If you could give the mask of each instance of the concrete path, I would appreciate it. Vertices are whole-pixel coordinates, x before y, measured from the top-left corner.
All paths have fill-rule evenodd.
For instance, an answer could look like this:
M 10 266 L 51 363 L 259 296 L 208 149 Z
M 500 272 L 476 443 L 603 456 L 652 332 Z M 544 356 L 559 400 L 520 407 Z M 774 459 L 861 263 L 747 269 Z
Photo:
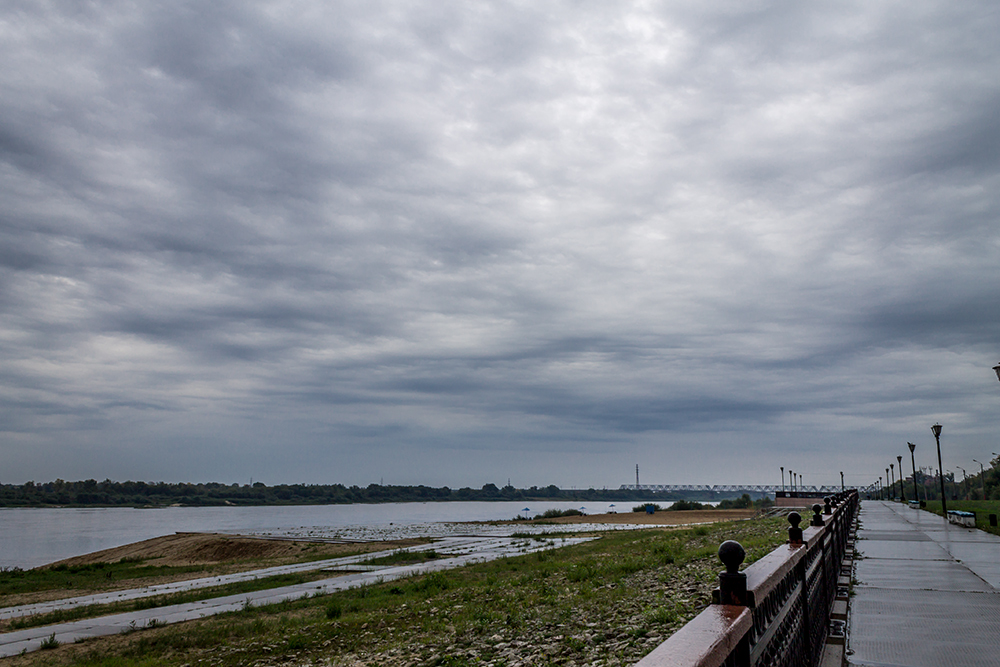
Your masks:
M 847 663 L 867 667 L 931 667 L 1000 666 L 1000 537 L 970 528 L 959 527 L 934 514 L 897 503 L 864 501 L 861 506 L 857 537 L 854 594 L 850 602 Z
M 453 537 L 406 550 L 433 549 L 442 557 L 419 564 L 400 566 L 365 566 L 360 562 L 386 554 L 377 553 L 253 571 L 239 574 L 240 579 L 228 579 L 224 583 L 290 572 L 323 570 L 344 573 L 331 578 L 294 585 L 194 602 L 37 627 L 0 634 L 0 658 L 38 650 L 42 642 L 51 636 L 61 643 L 73 642 L 87 638 L 121 633 L 152 626 L 178 622 L 241 609 L 248 606 L 259 606 L 394 580 L 416 574 L 449 569 L 472 563 L 516 556 L 587 541 L 595 538 L 552 538 L 548 539 Z M 23 616 L 29 607 L 34 614 L 83 605 L 139 599 L 148 596 L 219 585 L 220 576 L 168 585 L 173 588 L 150 587 L 0 610 L 8 618 Z

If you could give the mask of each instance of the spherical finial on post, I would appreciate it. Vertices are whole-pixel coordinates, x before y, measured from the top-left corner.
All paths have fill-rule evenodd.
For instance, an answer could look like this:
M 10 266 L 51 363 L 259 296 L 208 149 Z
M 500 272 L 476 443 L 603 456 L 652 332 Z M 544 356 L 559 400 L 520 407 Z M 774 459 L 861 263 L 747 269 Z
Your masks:
M 824 526 L 824 521 L 822 515 L 821 516 L 822 507 L 817 503 L 812 506 L 813 514 L 811 525 L 814 526 Z
M 743 562 L 745 558 L 745 550 L 739 542 L 732 540 L 727 540 L 720 545 L 718 552 L 718 556 L 727 569 L 730 574 L 739 572 L 739 567 Z
M 826 515 L 832 515 L 832 498 L 828 496 L 824 498 L 824 506 L 823 513 Z
M 744 548 L 737 541 L 728 540 L 719 545 L 718 556 L 726 567 L 726 571 L 719 574 L 719 589 L 720 603 L 724 604 L 746 606 L 747 602 L 746 574 L 739 572 L 739 566 L 744 561 L 746 553 Z
M 799 525 L 802 519 L 800 515 L 796 512 L 790 512 L 787 517 L 791 527 L 788 528 L 789 539 L 789 543 L 793 545 L 799 545 L 803 544 L 803 532 Z

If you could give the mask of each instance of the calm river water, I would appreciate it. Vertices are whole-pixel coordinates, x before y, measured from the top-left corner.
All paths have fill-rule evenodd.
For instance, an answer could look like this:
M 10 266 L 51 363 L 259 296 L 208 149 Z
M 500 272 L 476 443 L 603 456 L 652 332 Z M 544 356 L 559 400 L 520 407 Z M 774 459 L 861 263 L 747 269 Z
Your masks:
M 176 507 L 156 509 L 115 508 L 86 508 L 0 509 L 0 567 L 29 568 L 70 557 L 177 532 L 216 532 L 367 539 L 395 539 L 422 535 L 439 536 L 453 534 L 508 534 L 512 531 L 529 532 L 525 526 L 472 526 L 455 522 L 504 520 L 523 513 L 527 505 L 532 516 L 553 508 L 559 509 L 580 508 L 579 504 L 560 502 L 459 502 L 250 507 Z M 610 504 L 600 502 L 585 508 L 586 513 L 605 513 Z M 634 501 L 619 501 L 618 510 L 629 511 Z M 539 526 L 532 529 L 539 532 L 552 529 Z

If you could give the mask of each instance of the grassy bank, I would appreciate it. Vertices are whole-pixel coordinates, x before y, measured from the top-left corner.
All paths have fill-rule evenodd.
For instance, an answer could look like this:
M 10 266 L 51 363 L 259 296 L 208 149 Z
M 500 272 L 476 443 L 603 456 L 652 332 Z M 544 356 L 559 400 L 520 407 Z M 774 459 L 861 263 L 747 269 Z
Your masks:
M 720 567 L 715 552 L 724 539 L 738 539 L 747 550 L 749 563 L 785 540 L 785 521 L 778 519 L 712 525 L 672 531 L 650 530 L 609 533 L 597 541 L 556 550 L 468 566 L 454 570 L 262 608 L 249 608 L 232 614 L 59 647 L 11 660 L 7 664 L 78 665 L 113 667 L 121 665 L 311 665 L 419 665 L 453 667 L 469 665 L 623 665 L 635 662 L 707 605 Z
M 1000 520 L 1000 501 L 995 500 L 981 501 L 957 501 L 949 500 L 947 504 L 949 510 L 958 510 L 976 512 L 976 528 L 1000 536 L 1000 526 L 990 526 L 989 515 L 994 513 Z M 927 510 L 942 516 L 941 501 L 927 501 Z
M 35 615 L 19 617 L 6 621 L 0 621 L 0 631 L 4 632 L 118 613 L 159 608 L 170 605 L 181 604 L 299 584 L 320 579 L 329 578 L 330 574 L 316 571 L 255 578 L 240 582 L 124 601 L 105 604 L 84 605 Z

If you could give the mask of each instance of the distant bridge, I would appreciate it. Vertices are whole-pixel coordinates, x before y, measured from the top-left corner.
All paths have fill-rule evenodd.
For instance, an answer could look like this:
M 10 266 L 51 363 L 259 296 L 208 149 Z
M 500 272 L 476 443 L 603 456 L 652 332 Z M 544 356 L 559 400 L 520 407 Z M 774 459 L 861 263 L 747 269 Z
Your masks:
M 840 486 L 819 486 L 797 485 L 793 488 L 790 484 L 785 486 L 777 485 L 680 485 L 622 484 L 619 490 L 670 492 L 734 493 L 774 493 L 780 491 L 793 491 L 823 495 L 841 491 Z

